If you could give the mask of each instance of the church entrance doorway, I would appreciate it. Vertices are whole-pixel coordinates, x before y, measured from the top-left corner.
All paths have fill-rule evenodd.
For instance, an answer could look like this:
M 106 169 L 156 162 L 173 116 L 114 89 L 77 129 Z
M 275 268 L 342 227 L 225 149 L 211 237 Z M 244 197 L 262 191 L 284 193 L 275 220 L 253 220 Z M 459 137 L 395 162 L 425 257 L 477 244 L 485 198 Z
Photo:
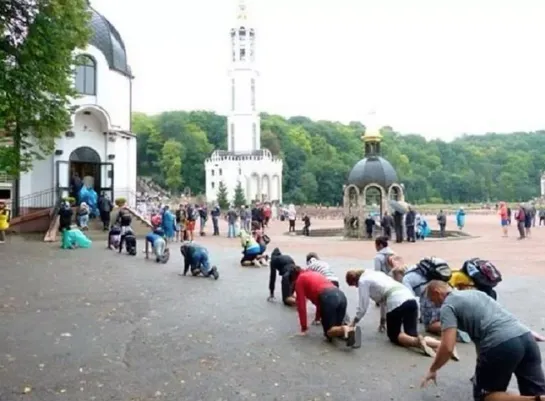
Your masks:
M 57 186 L 59 199 L 69 196 L 77 199 L 77 192 L 78 182 L 91 187 L 96 191 L 98 195 L 103 193 L 109 196 L 113 201 L 114 176 L 113 163 L 102 163 L 99 154 L 93 149 L 89 147 L 79 147 L 72 152 L 69 157 L 69 161 L 57 161 Z

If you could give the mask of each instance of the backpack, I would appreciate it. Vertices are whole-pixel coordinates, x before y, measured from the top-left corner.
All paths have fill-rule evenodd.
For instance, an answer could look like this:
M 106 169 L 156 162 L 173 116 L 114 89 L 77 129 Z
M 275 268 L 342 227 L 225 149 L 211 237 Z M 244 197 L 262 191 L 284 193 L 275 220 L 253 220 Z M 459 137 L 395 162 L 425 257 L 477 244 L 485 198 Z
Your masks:
M 502 276 L 498 269 L 490 261 L 477 258 L 473 258 L 464 262 L 463 266 L 461 270 L 473 280 L 477 288 L 480 287 L 487 287 L 492 288 L 502 281 Z
M 190 221 L 196 221 L 196 212 L 194 208 L 193 207 L 189 207 L 187 210 L 187 219 Z
M 447 282 L 451 279 L 452 275 L 452 271 L 448 264 L 445 260 L 434 257 L 421 259 L 416 266 L 416 270 L 429 281 L 434 280 L 438 280 L 442 281 Z

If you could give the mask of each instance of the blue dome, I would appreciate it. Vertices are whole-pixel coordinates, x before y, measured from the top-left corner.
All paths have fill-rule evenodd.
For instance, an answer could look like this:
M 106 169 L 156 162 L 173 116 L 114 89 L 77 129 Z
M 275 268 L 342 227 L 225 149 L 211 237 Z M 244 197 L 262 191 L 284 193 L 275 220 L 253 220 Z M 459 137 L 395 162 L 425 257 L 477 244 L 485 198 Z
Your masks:
M 127 62 L 127 58 L 125 45 L 117 29 L 103 16 L 91 7 L 90 10 L 92 14 L 90 25 L 92 30 L 92 36 L 89 44 L 95 47 L 103 54 L 107 61 L 110 69 L 132 78 L 132 72 L 130 67 Z

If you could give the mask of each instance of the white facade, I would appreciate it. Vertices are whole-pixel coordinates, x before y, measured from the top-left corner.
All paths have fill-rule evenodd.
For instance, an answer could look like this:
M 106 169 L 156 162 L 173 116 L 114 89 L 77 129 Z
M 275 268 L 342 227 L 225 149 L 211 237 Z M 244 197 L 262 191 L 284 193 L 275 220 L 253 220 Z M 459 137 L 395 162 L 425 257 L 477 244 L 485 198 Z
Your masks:
M 137 148 L 135 135 L 131 133 L 132 91 L 132 76 L 127 65 L 122 67 L 122 57 L 126 57 L 124 46 L 117 31 L 113 32 L 103 16 L 93 11 L 92 27 L 95 35 L 88 48 L 76 52 L 85 59 L 86 67 L 77 67 L 74 79 L 76 88 L 82 95 L 73 101 L 72 127 L 56 141 L 54 154 L 47 156 L 42 160 L 36 160 L 31 171 L 19 177 L 21 207 L 49 207 L 61 197 L 68 196 L 72 173 L 77 170 L 77 166 L 93 171 L 96 192 L 104 192 L 114 198 L 125 197 L 131 205 L 135 203 L 136 191 Z M 116 41 L 122 45 L 111 53 L 106 47 L 107 40 Z M 92 160 L 88 165 L 86 159 L 89 155 Z M 118 36 L 106 38 L 106 34 Z
M 248 203 L 255 200 L 264 201 L 282 201 L 282 175 L 283 165 L 282 160 L 271 155 L 269 151 L 261 148 L 261 133 L 257 99 L 259 74 L 255 65 L 255 42 L 256 36 L 254 26 L 249 22 L 245 3 L 241 0 L 238 8 L 237 23 L 230 33 L 232 50 L 231 66 L 229 75 L 230 83 L 229 112 L 227 118 L 227 135 L 228 151 L 215 151 L 210 158 L 205 161 L 206 183 L 206 196 L 208 202 L 216 200 L 219 183 L 223 182 L 228 191 L 229 200 L 233 199 L 235 189 L 240 183 L 246 195 L 246 199 Z

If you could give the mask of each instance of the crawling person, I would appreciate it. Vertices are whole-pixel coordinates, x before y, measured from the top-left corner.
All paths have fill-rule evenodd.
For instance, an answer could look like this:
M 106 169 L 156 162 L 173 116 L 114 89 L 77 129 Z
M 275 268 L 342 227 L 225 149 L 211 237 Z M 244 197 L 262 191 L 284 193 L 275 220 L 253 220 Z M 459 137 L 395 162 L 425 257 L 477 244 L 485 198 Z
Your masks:
M 436 382 L 437 373 L 449 360 L 455 347 L 457 330 L 464 330 L 475 344 L 478 356 L 473 383 L 473 396 L 475 401 L 545 401 L 545 377 L 542 366 L 541 352 L 530 330 L 491 297 L 481 291 L 476 290 L 454 291 L 446 282 L 435 280 L 428 284 L 426 295 L 436 306 L 441 307 L 441 341 L 434 360 L 421 384 L 422 388 L 431 381 Z M 517 379 L 520 395 L 506 393 L 513 374 Z
M 334 338 L 342 339 L 348 347 L 359 348 L 361 345 L 361 329 L 358 327 L 352 327 L 343 323 L 346 315 L 347 305 L 347 300 L 345 294 L 330 281 L 321 274 L 313 271 L 305 271 L 296 266 L 290 273 L 290 281 L 294 284 L 296 296 L 297 309 L 301 328 L 299 335 L 305 336 L 308 332 L 306 303 L 308 298 L 316 307 L 316 312 L 314 324 L 321 324 L 323 329 L 324 336 L 328 341 L 332 342 Z
M 281 277 L 281 282 L 282 300 L 285 306 L 295 306 L 294 288 L 290 280 L 290 273 L 293 267 L 295 267 L 295 263 L 292 257 L 286 254 L 282 254 L 279 248 L 275 248 L 271 254 L 270 265 L 269 288 L 270 294 L 267 300 L 272 302 L 275 298 L 274 294 L 277 274 Z
M 166 242 L 164 234 L 160 228 L 154 228 L 151 232 L 146 235 L 145 242 L 145 254 L 147 260 L 149 257 L 149 252 L 150 244 L 152 250 L 155 255 L 156 261 L 158 263 L 166 263 L 168 259 L 167 255 L 168 251 L 166 248 Z
M 339 289 L 339 280 L 332 270 L 328 263 L 320 259 L 316 253 L 312 252 L 306 255 L 306 260 L 307 264 L 305 270 L 318 272 L 328 279 L 332 283 Z
M 108 234 L 108 239 L 107 248 L 110 249 L 117 249 L 119 246 L 121 234 L 121 229 L 119 225 L 118 224 L 114 224 L 110 229 L 109 233 Z
M 242 266 L 257 266 L 255 267 L 263 266 L 267 265 L 266 258 L 262 253 L 262 248 L 257 242 L 253 236 L 244 230 L 241 230 L 240 233 L 241 243 L 243 250 L 242 252 L 243 256 L 240 262 Z
M 182 276 L 186 276 L 190 268 L 193 276 L 197 276 L 201 274 L 205 277 L 213 277 L 216 281 L 219 277 L 219 273 L 216 266 L 210 266 L 208 250 L 203 246 L 190 242 L 186 242 L 181 245 L 180 250 L 184 260 L 184 266 L 183 271 L 178 275 Z
M 260 251 L 259 255 L 262 256 L 261 260 L 267 262 L 269 259 L 268 255 L 265 255 L 266 250 L 269 243 L 270 239 L 264 232 L 263 224 L 259 225 L 259 223 L 255 222 L 252 225 L 252 234 L 255 240 L 260 246 Z
M 119 253 L 121 253 L 123 249 L 123 245 L 125 245 L 126 250 L 129 255 L 136 256 L 137 252 L 137 243 L 135 234 L 131 227 L 128 227 L 125 231 L 120 237 L 119 246 Z
M 120 225 L 121 231 L 121 235 L 123 235 L 124 234 L 126 230 L 130 229 L 131 224 L 132 222 L 132 218 L 129 209 L 125 206 L 120 210 L 116 219 L 116 223 Z

